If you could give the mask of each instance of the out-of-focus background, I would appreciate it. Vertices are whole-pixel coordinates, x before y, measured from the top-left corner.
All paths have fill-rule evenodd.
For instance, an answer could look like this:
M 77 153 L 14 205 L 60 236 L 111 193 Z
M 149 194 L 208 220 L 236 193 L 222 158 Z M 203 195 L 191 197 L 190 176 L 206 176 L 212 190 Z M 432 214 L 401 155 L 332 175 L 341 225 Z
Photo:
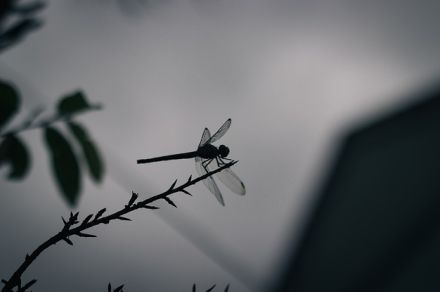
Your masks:
M 0 78 L 13 82 L 21 91 L 23 111 L 42 105 L 50 109 L 61 95 L 81 87 L 91 101 L 103 103 L 103 110 L 78 117 L 87 126 L 102 152 L 108 173 L 100 186 L 83 179 L 81 198 L 75 209 L 84 215 L 104 207 L 113 211 L 126 203 L 132 190 L 147 196 L 163 191 L 177 178 L 183 181 L 191 174 L 196 175 L 193 161 L 179 161 L 137 166 L 136 159 L 188 151 L 196 148 L 204 127 L 214 131 L 228 118 L 232 119 L 231 130 L 219 141 L 231 147 L 230 157 L 241 161 L 233 168 L 247 186 L 246 197 L 239 197 L 222 188 L 226 206 L 222 207 L 201 183 L 191 188 L 194 197 L 176 195 L 178 210 L 161 202 L 161 209 L 153 212 L 138 212 L 130 218 L 135 220 L 96 227 L 97 239 L 76 239 L 74 247 L 61 243 L 47 250 L 24 276 L 39 279 L 35 291 L 53 291 L 104 290 L 109 281 L 117 285 L 124 283 L 129 291 L 190 291 L 193 282 L 205 289 L 216 283 L 220 289 L 230 283 L 230 291 L 264 291 L 278 279 L 285 255 L 295 248 L 303 224 L 342 133 L 352 126 L 412 101 L 404 94 L 438 76 L 440 66 L 439 1 L 346 1 L 336 0 L 304 1 L 270 0 L 176 0 L 158 1 L 136 0 L 64 0 L 48 2 L 41 16 L 45 23 L 22 42 L 2 53 L 0 60 Z M 47 153 L 41 143 L 41 131 L 35 130 L 20 135 L 32 148 L 32 170 L 26 179 L 20 182 L 0 181 L 0 276 L 8 278 L 26 254 L 62 227 L 60 217 L 71 211 L 60 195 L 51 177 Z

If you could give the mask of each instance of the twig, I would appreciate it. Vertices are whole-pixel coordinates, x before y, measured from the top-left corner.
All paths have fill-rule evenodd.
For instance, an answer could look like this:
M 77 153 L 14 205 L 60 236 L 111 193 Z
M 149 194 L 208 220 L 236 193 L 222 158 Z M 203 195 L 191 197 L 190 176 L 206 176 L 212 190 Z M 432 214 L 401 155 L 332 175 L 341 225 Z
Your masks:
M 14 288 L 20 285 L 22 275 L 38 256 L 46 249 L 60 241 L 64 241 L 70 245 L 74 245 L 70 237 L 75 235 L 79 237 L 96 237 L 95 235 L 83 232 L 92 227 L 102 224 L 107 224 L 114 220 L 131 220 L 123 216 L 139 209 L 159 209 L 149 204 L 163 199 L 174 206 L 175 205 L 168 196 L 179 192 L 186 193 L 185 189 L 219 172 L 236 164 L 239 161 L 232 161 L 226 164 L 195 179 L 189 179 L 184 183 L 176 187 L 174 183 L 167 191 L 138 202 L 135 202 L 138 197 L 137 193 L 133 193 L 128 203 L 121 209 L 109 215 L 102 217 L 106 208 L 100 210 L 95 214 L 91 214 L 87 216 L 80 222 L 78 219 L 79 212 L 75 213 L 71 213 L 67 220 L 62 218 L 64 225 L 62 230 L 37 247 L 31 254 L 26 256 L 24 261 L 8 280 L 1 280 L 5 284 L 1 291 L 4 292 L 12 292 Z

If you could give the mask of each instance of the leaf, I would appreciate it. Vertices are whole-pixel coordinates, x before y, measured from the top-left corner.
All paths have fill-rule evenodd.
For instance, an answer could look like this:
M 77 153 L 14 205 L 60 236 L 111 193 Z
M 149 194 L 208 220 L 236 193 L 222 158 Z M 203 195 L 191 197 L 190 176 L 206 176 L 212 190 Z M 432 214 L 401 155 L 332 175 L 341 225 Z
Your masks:
M 38 1 L 34 1 L 34 2 L 25 4 L 15 5 L 15 7 L 12 7 L 13 12 L 18 13 L 24 16 L 26 16 L 29 14 L 33 14 L 37 12 L 46 7 L 46 3 Z
M 4 31 L 3 31 L 1 35 L 2 41 L 0 44 L 0 50 L 3 50 L 15 44 L 24 38 L 27 34 L 36 29 L 42 26 L 43 22 L 39 19 L 30 17 L 26 17 L 14 23 Z
M 94 105 L 90 105 L 86 99 L 86 96 L 81 91 L 77 91 L 73 93 L 63 97 L 62 98 L 59 102 L 57 107 L 59 115 L 71 115 L 76 113 L 82 111 L 94 108 L 98 108 L 98 106 Z
M 48 147 L 53 173 L 56 179 L 57 184 L 69 206 L 75 206 L 78 200 L 80 191 L 80 171 L 78 163 L 72 148 L 69 143 L 59 131 L 51 127 L 47 127 L 44 131 L 44 135 L 45 141 Z
M 77 123 L 71 122 L 67 122 L 68 127 L 82 148 L 83 154 L 86 160 L 90 174 L 92 178 L 95 182 L 101 182 L 104 172 L 104 166 L 99 152 L 96 146 L 91 139 L 84 127 Z
M 28 171 L 30 167 L 30 156 L 28 151 L 25 145 L 17 136 L 13 135 L 9 135 L 3 139 L 0 143 L 0 167 L 4 164 L 10 164 L 10 170 L 8 174 L 7 173 L 7 178 L 11 180 L 16 180 L 24 178 Z
M 20 99 L 19 94 L 15 88 L 10 84 L 0 80 L 0 129 L 15 115 L 19 108 L 20 104 Z

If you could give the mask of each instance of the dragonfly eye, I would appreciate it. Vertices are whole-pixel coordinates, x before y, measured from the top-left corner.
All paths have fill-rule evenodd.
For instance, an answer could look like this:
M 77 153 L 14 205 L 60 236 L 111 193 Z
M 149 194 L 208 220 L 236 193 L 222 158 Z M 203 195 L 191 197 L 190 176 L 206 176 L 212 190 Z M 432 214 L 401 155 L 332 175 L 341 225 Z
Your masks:
M 220 145 L 218 149 L 219 149 L 220 156 L 223 158 L 227 156 L 229 153 L 229 149 L 228 147 L 224 145 Z

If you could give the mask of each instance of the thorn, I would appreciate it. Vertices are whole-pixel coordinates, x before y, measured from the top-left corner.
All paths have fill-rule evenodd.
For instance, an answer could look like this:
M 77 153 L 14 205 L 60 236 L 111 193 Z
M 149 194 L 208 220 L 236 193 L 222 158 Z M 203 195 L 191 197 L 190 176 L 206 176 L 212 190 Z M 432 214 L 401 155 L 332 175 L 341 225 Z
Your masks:
M 183 189 L 180 191 L 190 196 L 191 196 L 193 195 L 189 192 Z
M 192 292 L 196 292 L 196 284 L 194 283 L 192 287 Z
M 113 291 L 116 292 L 121 292 L 124 286 L 125 285 L 122 285 L 118 287 Z
M 73 242 L 68 238 L 66 237 L 62 239 L 64 240 L 64 241 L 70 245 L 73 246 Z
M 226 286 L 224 292 L 228 292 L 229 290 L 230 284 L 226 284 L 228 285 Z
M 86 218 L 85 218 L 81 224 L 82 226 L 87 224 L 89 221 L 93 216 L 93 214 L 88 215 Z
M 176 204 L 170 199 L 169 198 L 165 196 L 164 199 L 168 203 L 176 208 L 177 208 Z
M 173 190 L 173 189 L 177 182 L 177 178 L 173 183 L 168 190 L 169 191 Z
M 216 284 L 215 284 L 207 290 L 206 291 L 206 292 L 210 292 L 211 291 L 216 287 Z
M 132 192 L 132 195 L 129 201 L 127 206 L 130 207 L 135 202 L 138 197 L 138 194 L 134 192 Z
M 100 212 L 99 210 L 95 216 L 94 220 L 96 220 L 103 215 L 103 214 L 106 210 L 106 208 L 101 209 Z
M 8 282 L 9 281 L 4 280 L 6 279 L 1 279 L 1 282 L 6 285 Z
M 80 237 L 90 237 L 88 238 L 93 237 L 98 237 L 96 235 L 84 233 L 79 232 L 79 233 L 76 234 Z
M 120 216 L 115 219 L 118 219 L 124 221 L 133 221 L 131 219 L 121 216 Z
M 27 262 L 28 259 L 29 260 L 30 257 L 29 254 L 26 254 L 25 258 Z
M 36 283 L 37 281 L 38 280 L 34 279 L 30 281 L 22 287 L 22 291 L 25 291 L 26 290 Z
M 62 220 L 65 225 L 67 224 L 67 222 L 61 215 Z
M 192 179 L 192 175 L 190 175 L 187 181 L 187 183 L 190 183 Z
M 146 205 L 144 206 L 143 207 L 143 208 L 148 209 L 152 209 L 152 210 L 156 209 L 160 209 L 161 208 L 154 206 L 150 206 Z
M 108 287 L 108 292 L 111 292 L 111 284 L 109 282 Z

